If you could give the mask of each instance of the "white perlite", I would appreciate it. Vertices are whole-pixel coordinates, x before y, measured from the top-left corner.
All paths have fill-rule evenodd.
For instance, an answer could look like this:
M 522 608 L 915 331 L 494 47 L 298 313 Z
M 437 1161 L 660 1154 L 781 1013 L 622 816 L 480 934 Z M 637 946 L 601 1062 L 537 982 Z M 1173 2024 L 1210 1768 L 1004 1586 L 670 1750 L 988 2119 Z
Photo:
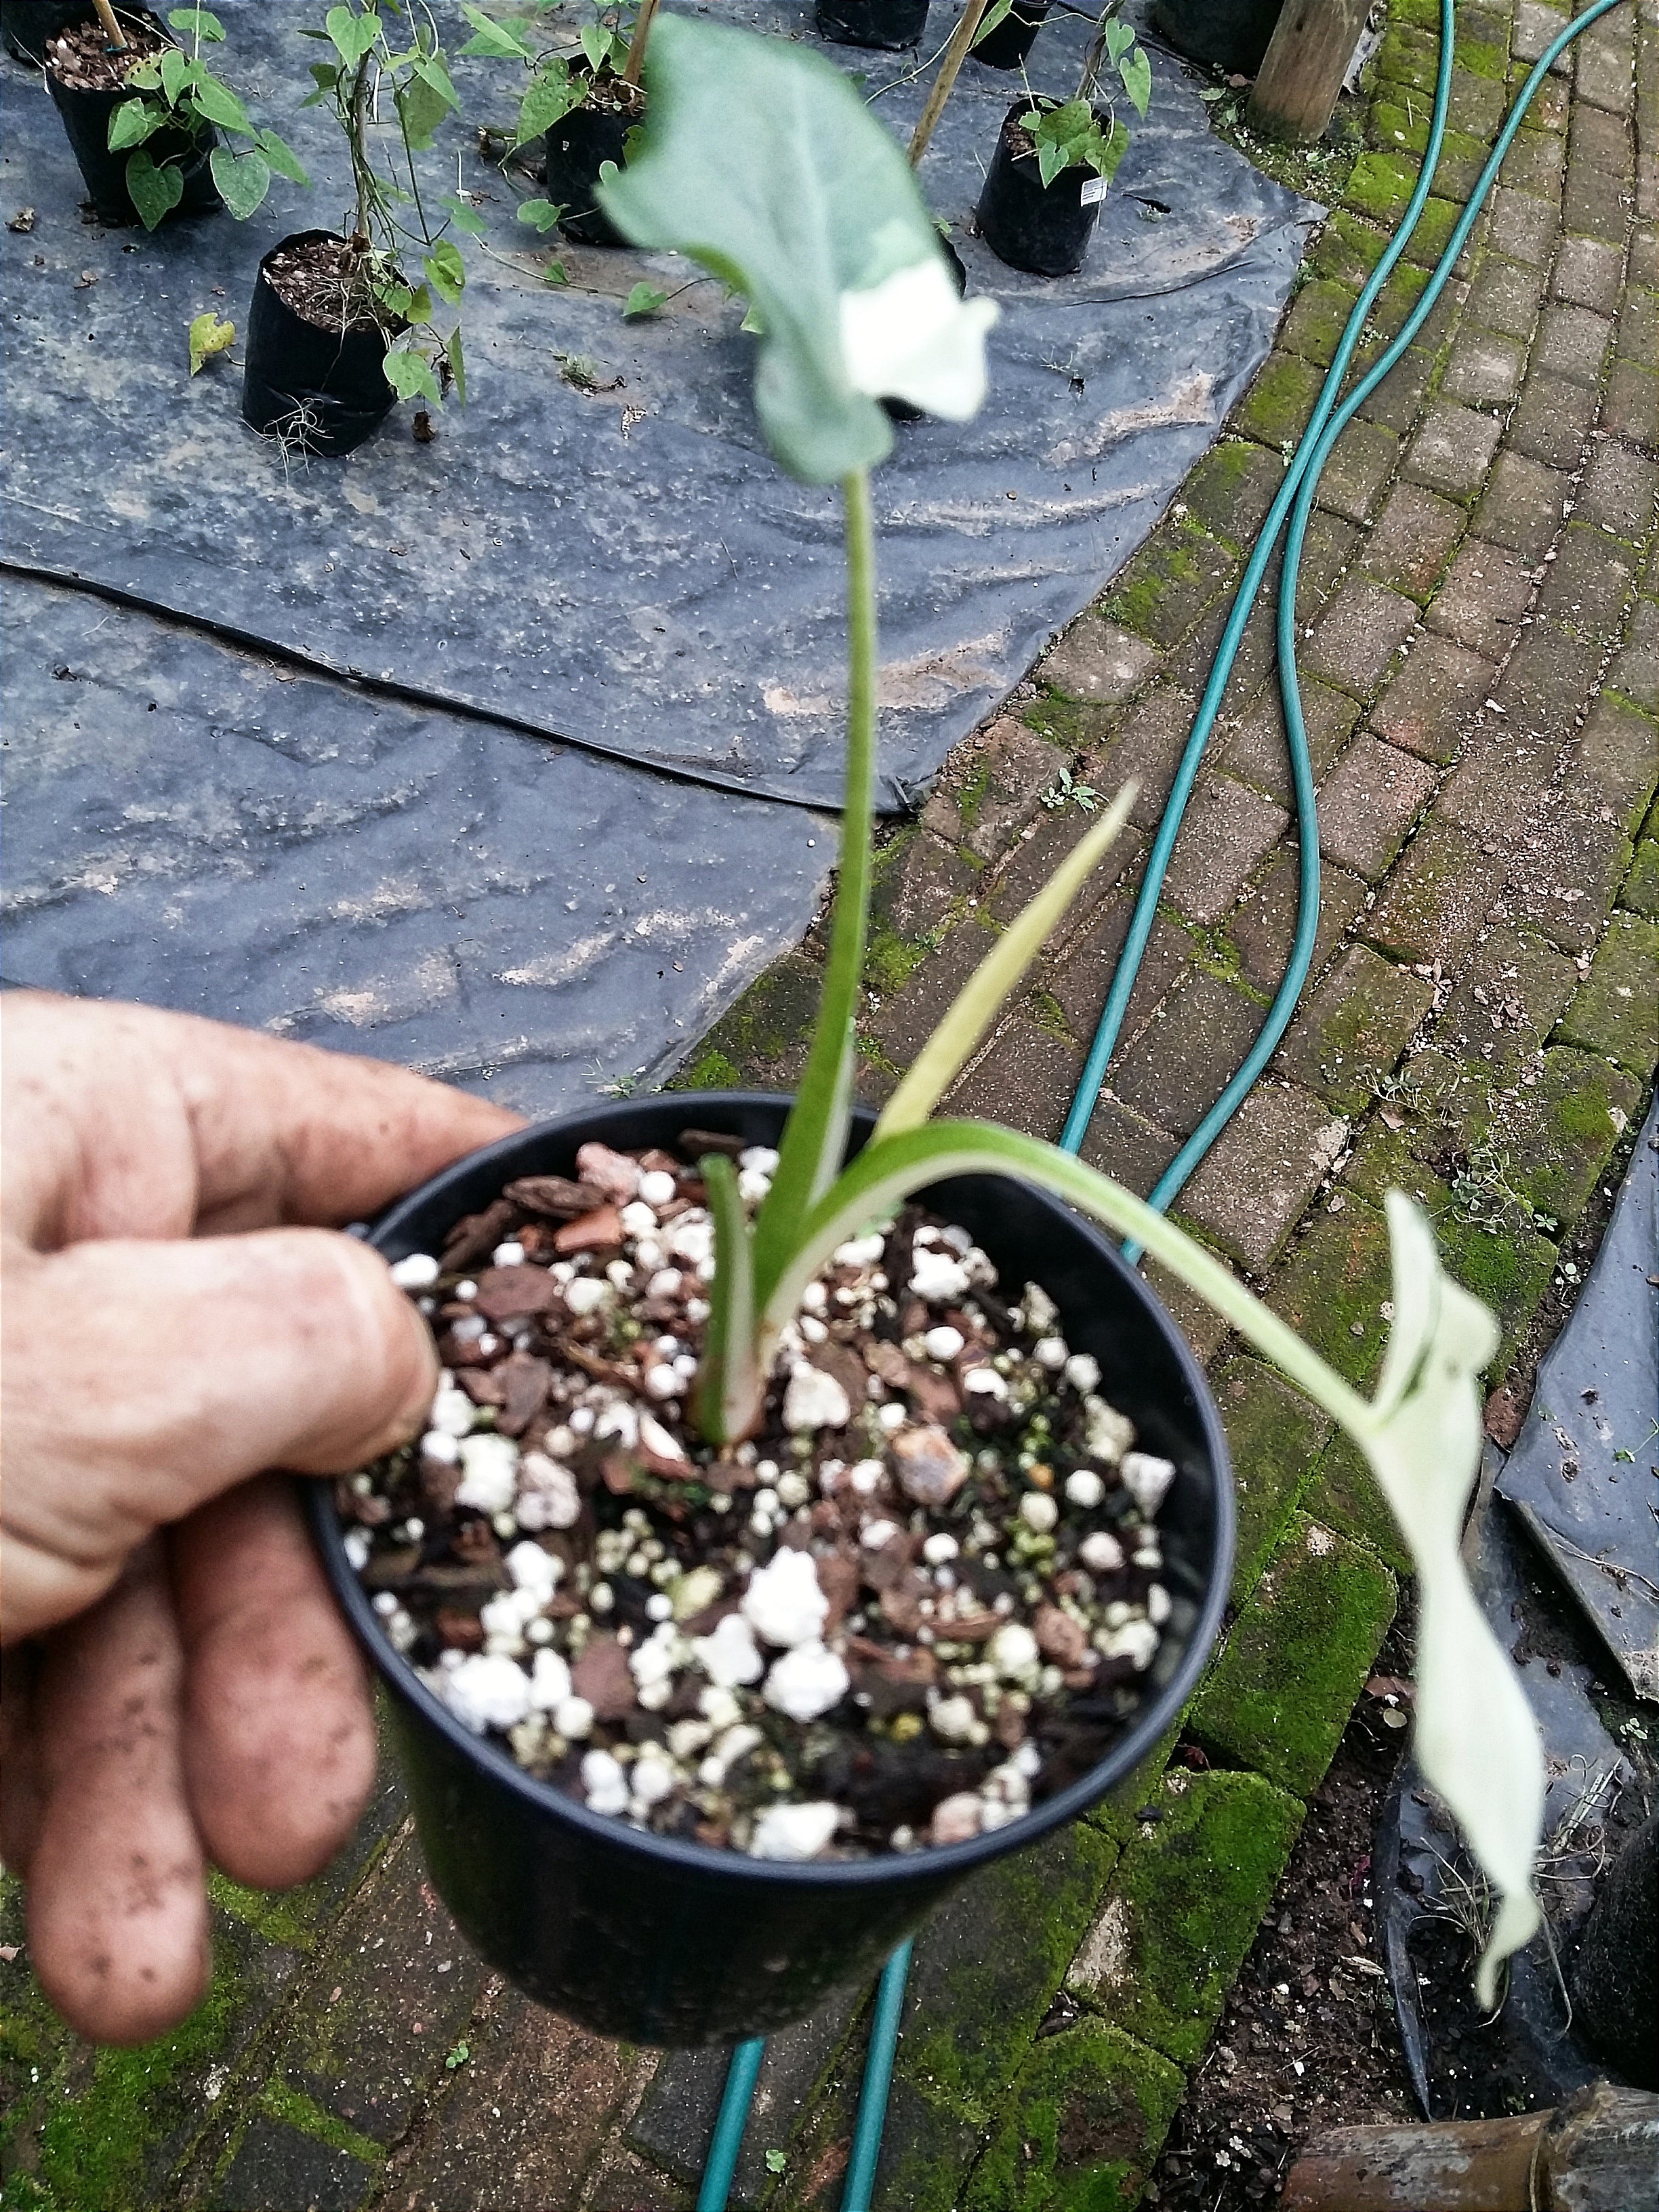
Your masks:
M 844 1428 L 851 1419 L 851 1406 L 846 1392 L 836 1378 L 823 1370 L 804 1363 L 794 1369 L 786 1391 L 783 1407 L 783 1424 L 793 1433 Z
M 441 1270 L 439 1261 L 432 1255 L 416 1252 L 409 1255 L 391 1265 L 389 1271 L 392 1282 L 397 1287 L 406 1291 L 420 1291 L 429 1288 L 437 1281 Z
M 456 1503 L 489 1516 L 511 1509 L 516 1494 L 519 1447 L 515 1440 L 490 1431 L 465 1437 L 460 1443 L 461 1482 L 456 1493 Z
M 763 1691 L 767 1703 L 799 1723 L 816 1719 L 838 1704 L 850 1686 L 850 1676 L 842 1660 L 820 1642 L 815 1641 L 792 1648 L 773 1665 Z
M 600 1749 L 585 1754 L 580 1767 L 581 1782 L 588 1808 L 596 1813 L 613 1816 L 627 1811 L 629 1793 L 627 1778 L 623 1766 L 611 1754 Z
M 750 1846 L 751 1856 L 776 1860 L 806 1860 L 816 1856 L 830 1841 L 839 1823 L 840 1808 L 831 1801 L 775 1805 L 762 1814 L 756 1823 Z
M 514 1510 L 520 1526 L 528 1532 L 571 1528 L 580 1518 L 580 1494 L 573 1471 L 538 1450 L 523 1454 L 518 1467 L 519 1491 Z
M 963 1298 L 970 1288 L 969 1275 L 961 1261 L 949 1250 L 917 1246 L 913 1252 L 910 1286 L 915 1295 L 929 1304 L 948 1304 Z
M 1176 1472 L 1174 1463 L 1167 1459 L 1136 1451 L 1128 1451 L 1124 1454 L 1121 1467 L 1122 1480 L 1147 1520 L 1153 1519 L 1173 1481 Z
M 532 1709 L 532 1680 L 513 1658 L 501 1655 L 483 1653 L 467 1656 L 447 1675 L 441 1693 L 451 1711 L 473 1733 L 482 1735 L 490 1727 L 504 1731 L 525 1718 Z
M 752 1573 L 742 1601 L 742 1613 L 757 1634 L 771 1644 L 787 1648 L 818 1641 L 829 1609 L 829 1601 L 819 1584 L 815 1561 L 808 1552 L 784 1548 Z
M 750 1623 L 741 1612 L 724 1616 L 709 1636 L 694 1639 L 692 1647 L 697 1663 L 716 1687 L 724 1692 L 757 1681 L 764 1671 L 764 1662 L 757 1646 Z

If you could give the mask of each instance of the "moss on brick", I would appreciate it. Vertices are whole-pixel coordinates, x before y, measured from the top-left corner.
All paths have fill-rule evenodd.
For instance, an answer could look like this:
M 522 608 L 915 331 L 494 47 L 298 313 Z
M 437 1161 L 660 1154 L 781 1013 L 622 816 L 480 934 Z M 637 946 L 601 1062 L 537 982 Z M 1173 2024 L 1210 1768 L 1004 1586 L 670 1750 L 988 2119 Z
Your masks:
M 1641 1083 L 1598 1056 L 1564 1046 L 1546 1052 L 1537 1083 L 1509 1094 L 1498 1101 L 1492 1121 L 1492 1142 L 1507 1158 L 1506 1179 L 1519 1196 L 1538 1213 L 1569 1226 L 1582 1212 L 1622 1129 L 1639 1114 L 1643 1097 Z
M 797 952 L 785 957 L 758 979 L 711 1031 L 694 1062 L 678 1079 L 679 1088 L 717 1088 L 763 1079 L 772 1066 L 806 1043 L 816 1016 L 822 980 L 817 968 Z
M 1231 550 L 1242 556 L 1252 543 L 1285 474 L 1281 459 L 1254 441 L 1230 436 L 1222 440 L 1199 462 L 1182 484 L 1182 497 L 1193 514 Z
M 1390 1292 L 1389 1252 L 1387 1226 L 1380 1212 L 1354 1199 L 1339 1212 L 1322 1212 L 1295 1245 L 1273 1281 L 1267 1301 L 1320 1354 L 1352 1382 L 1366 1382 L 1380 1361 L 1387 1329 L 1380 1309 Z
M 1650 919 L 1659 915 L 1659 843 L 1649 839 L 1640 842 L 1619 895 L 1620 907 Z
M 1605 1055 L 1638 1076 L 1650 1076 L 1659 1048 L 1659 1012 L 1656 1009 L 1655 980 L 1659 974 L 1659 925 L 1631 915 L 1614 913 L 1595 956 L 1589 977 L 1574 996 L 1561 1021 L 1559 1035 L 1565 1040 Z M 1587 1119 L 1586 1134 L 1595 1135 L 1593 1111 Z
M 333 2148 L 342 2150 L 373 2166 L 384 2164 L 387 2154 L 384 2148 L 341 2121 L 276 2075 L 263 2085 L 258 2101 L 260 2110 Z
M 1119 1852 L 1115 1839 L 1079 1823 L 1030 1850 L 989 1869 L 941 1910 L 920 1939 L 909 1984 L 884 2154 L 884 2190 L 888 2200 L 920 2212 L 947 2212 L 958 2203 L 959 2177 L 995 2117 L 1088 1926 Z
M 1180 2069 L 1109 2025 L 1090 2020 L 1036 2043 L 1022 2069 L 991 2142 L 976 2166 L 964 2200 L 964 2212 L 1127 2212 L 1139 2201 L 1142 2187 L 1186 2087 Z
M 1232 1458 L 1238 1517 L 1238 1534 L 1231 1600 L 1236 1607 L 1247 1599 L 1279 1539 L 1300 1492 L 1305 1487 L 1331 1428 L 1331 1420 L 1261 1363 L 1246 1356 L 1226 1361 L 1211 1378 L 1222 1414 Z
M 1323 1777 L 1394 1612 L 1398 1595 L 1394 1576 L 1369 1551 L 1299 1514 L 1228 1637 L 1227 1644 L 1193 1708 L 1189 1726 L 1206 1743 L 1300 1796 L 1308 1796 Z
M 1358 289 L 1328 279 L 1319 279 L 1304 287 L 1295 298 L 1279 339 L 1284 349 L 1322 367 L 1328 367 L 1334 359 L 1344 330 L 1358 297 Z
M 1502 84 L 1506 83 L 1508 70 L 1508 54 L 1506 47 L 1498 42 L 1459 35 L 1455 50 L 1455 66 L 1476 76 Z
M 1399 1575 L 1413 1573 L 1413 1561 L 1363 1454 L 1345 1433 L 1335 1431 L 1316 1465 L 1302 1501 L 1307 1513 L 1323 1525 L 1364 1545 Z
M 1322 380 L 1320 370 L 1295 354 L 1275 351 L 1262 368 L 1235 415 L 1235 427 L 1247 437 L 1281 449 L 1294 443 L 1309 422 Z
M 1390 227 L 1404 211 L 1416 184 L 1420 166 L 1408 153 L 1372 150 L 1360 156 L 1349 179 L 1346 202 L 1350 210 Z
M 1194 516 L 1166 521 L 1129 562 L 1101 609 L 1106 618 L 1157 643 L 1170 646 L 1184 635 L 1235 564 L 1230 550 L 1211 537 Z
M 1073 1966 L 1067 1988 L 1127 2033 L 1183 2065 L 1199 2057 L 1269 1899 L 1304 1816 L 1300 1802 L 1255 1774 L 1218 1771 L 1192 1774 L 1182 1768 L 1165 1778 L 1155 1800 L 1160 1820 L 1141 1824 L 1123 1856 L 1103 1908 Z
M 1314 275 L 1331 278 L 1346 284 L 1362 285 L 1382 256 L 1389 242 L 1387 230 L 1364 219 L 1352 210 L 1339 207 L 1329 216 L 1305 264 Z
M 1373 63 L 1377 79 L 1431 93 L 1435 84 L 1438 61 L 1438 38 L 1396 18 L 1392 14 Z

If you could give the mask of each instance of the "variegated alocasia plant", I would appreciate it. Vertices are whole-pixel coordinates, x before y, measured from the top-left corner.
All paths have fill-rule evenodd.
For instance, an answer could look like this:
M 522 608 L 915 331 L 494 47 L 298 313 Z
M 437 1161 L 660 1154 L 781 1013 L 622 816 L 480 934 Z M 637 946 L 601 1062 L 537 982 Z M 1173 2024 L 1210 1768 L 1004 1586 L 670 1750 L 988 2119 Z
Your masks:
M 798 478 L 841 485 L 846 514 L 849 596 L 848 747 L 841 860 L 819 1020 L 770 1189 L 750 1229 L 729 1160 L 705 1158 L 718 1263 L 695 1415 L 708 1442 L 736 1442 L 756 1425 L 781 1334 L 833 1249 L 927 1185 L 961 1173 L 1001 1172 L 1050 1191 L 1158 1259 L 1340 1424 L 1363 1450 L 1410 1547 L 1420 1581 L 1419 1664 L 1415 1747 L 1420 1770 L 1453 1811 L 1502 1903 L 1477 1975 L 1482 2002 L 1491 2002 L 1498 1966 L 1538 1925 L 1530 1875 L 1542 1814 L 1543 1774 L 1537 1731 L 1518 1685 L 1477 1607 L 1459 1560 L 1458 1534 L 1478 1466 L 1481 1410 L 1476 1380 L 1498 1341 L 1492 1315 L 1442 1272 L 1426 1218 L 1407 1196 L 1389 1194 L 1395 1317 L 1376 1395 L 1364 1399 L 1237 1281 L 1224 1263 L 1119 1185 L 1056 1147 L 993 1123 L 928 1118 L 1025 969 L 1122 826 L 1133 792 L 1125 791 L 994 947 L 888 1103 L 866 1146 L 846 1165 L 855 1060 L 854 1017 L 867 933 L 876 741 L 876 605 L 869 469 L 888 452 L 893 434 L 878 398 L 894 396 L 951 419 L 967 419 L 982 399 L 991 302 L 958 298 L 905 158 L 839 72 L 808 49 L 672 15 L 659 21 L 647 70 L 652 103 L 642 149 L 601 191 L 611 221 L 638 244 L 686 252 L 753 302 L 761 331 L 757 406 L 771 452 Z

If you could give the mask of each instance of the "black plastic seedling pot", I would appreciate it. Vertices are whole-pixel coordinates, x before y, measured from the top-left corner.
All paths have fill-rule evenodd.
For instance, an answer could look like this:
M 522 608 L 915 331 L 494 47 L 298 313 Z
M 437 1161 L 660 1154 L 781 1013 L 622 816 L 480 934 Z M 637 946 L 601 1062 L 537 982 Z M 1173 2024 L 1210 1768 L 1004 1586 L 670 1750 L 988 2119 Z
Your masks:
M 1282 9 L 1283 0 L 1154 0 L 1152 19 L 1156 28 L 1182 53 L 1232 73 L 1254 76 L 1260 68 Z
M 603 2034 L 635 2044 L 688 2045 L 767 2034 L 807 2016 L 832 1989 L 871 1977 L 938 1903 L 978 1869 L 1079 1816 L 1144 1760 L 1184 1705 L 1217 1635 L 1230 1582 L 1235 1520 L 1227 1451 L 1219 1418 L 1193 1355 L 1151 1291 L 1102 1236 L 1056 1201 L 1003 1178 L 971 1176 L 939 1184 L 926 1200 L 973 1234 L 1009 1281 L 1039 1280 L 1060 1308 L 1066 1340 L 1100 1362 L 1103 1389 L 1135 1423 L 1146 1449 L 1173 1459 L 1178 1470 L 1158 1521 L 1173 1609 L 1135 1717 L 1099 1765 L 1007 1826 L 957 1844 L 854 1862 L 766 1863 L 605 1818 L 519 1768 L 504 1747 L 468 1732 L 392 1649 L 347 1559 L 329 1485 L 302 1485 L 316 1540 L 336 1595 L 389 1689 L 410 1795 L 432 1878 L 460 1929 L 487 1960 L 531 1996 Z M 372 1243 L 390 1260 L 440 1248 L 459 1218 L 483 1209 L 516 1176 L 574 1173 L 577 1146 L 593 1137 L 616 1148 L 672 1147 L 688 1126 L 776 1145 L 788 1102 L 763 1095 L 695 1093 L 612 1103 L 515 1134 L 453 1166 L 393 1206 L 375 1226 Z M 872 1117 L 860 1115 L 854 1145 L 867 1137 Z
M 1036 153 L 1015 151 L 1011 137 L 1022 118 L 1033 111 L 1032 100 L 1017 101 L 1006 116 L 976 210 L 975 222 L 980 236 L 1006 264 L 1036 275 L 1056 276 L 1075 272 L 1083 261 L 1099 214 L 1100 198 L 1084 199 L 1085 190 L 1100 184 L 1094 169 L 1081 164 L 1065 168 L 1045 188 Z M 1100 116 L 1103 128 L 1110 128 L 1107 117 Z
M 915 46 L 921 40 L 928 14 L 929 0 L 818 0 L 815 19 L 819 35 L 830 42 L 887 51 L 898 51 Z
M 258 433 L 291 440 L 309 453 L 337 457 L 353 451 L 383 422 L 397 397 L 384 374 L 384 354 L 396 326 L 325 329 L 297 313 L 281 296 L 268 276 L 267 265 L 276 253 L 333 238 L 333 234 L 316 230 L 291 234 L 270 250 L 259 264 L 249 317 L 241 411 L 245 421 Z
M 108 144 L 109 125 L 115 110 L 135 94 L 125 89 L 87 89 L 64 84 L 48 64 L 46 70 L 47 86 L 58 112 L 98 219 L 111 225 L 130 225 L 141 221 L 126 185 L 126 167 L 131 149 L 112 150 Z M 210 160 L 217 139 L 210 125 L 192 133 L 172 127 L 159 131 L 145 142 L 143 149 L 158 166 L 176 165 L 182 182 L 181 198 L 167 219 L 213 211 L 223 204 L 210 173 Z M 155 24 L 148 12 L 126 10 L 127 21 Z M 71 21 L 83 21 L 91 11 L 74 10 Z
M 640 118 L 618 110 L 584 104 L 571 110 L 545 133 L 545 183 L 550 199 L 567 210 L 560 218 L 559 229 L 576 242 L 613 248 L 628 243 L 599 208 L 597 195 L 602 167 L 607 161 L 623 166 L 627 136 Z
M 1009 70 L 1021 68 L 1027 60 L 1038 33 L 1048 13 L 1052 0 L 1018 0 L 1002 21 L 973 46 L 973 58 L 993 68 Z
M 0 40 L 15 57 L 36 67 L 45 64 L 46 43 L 64 29 L 91 16 L 94 11 L 89 0 L 0 0 Z

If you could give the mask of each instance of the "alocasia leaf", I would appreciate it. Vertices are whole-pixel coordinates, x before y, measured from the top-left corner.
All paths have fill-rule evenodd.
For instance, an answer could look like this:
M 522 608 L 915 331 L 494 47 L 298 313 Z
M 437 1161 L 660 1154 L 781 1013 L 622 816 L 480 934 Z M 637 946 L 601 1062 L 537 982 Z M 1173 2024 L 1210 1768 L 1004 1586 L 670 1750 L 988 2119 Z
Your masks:
M 833 482 L 881 459 L 891 447 L 890 424 L 874 398 L 856 386 L 842 352 L 842 296 L 872 288 L 914 264 L 941 259 L 935 231 L 901 149 L 837 70 L 803 45 L 665 13 L 655 22 L 645 70 L 650 100 L 641 153 L 599 191 L 605 213 L 636 245 L 683 251 L 754 303 L 763 324 L 756 395 L 761 424 L 775 456 L 793 474 L 809 482 Z

